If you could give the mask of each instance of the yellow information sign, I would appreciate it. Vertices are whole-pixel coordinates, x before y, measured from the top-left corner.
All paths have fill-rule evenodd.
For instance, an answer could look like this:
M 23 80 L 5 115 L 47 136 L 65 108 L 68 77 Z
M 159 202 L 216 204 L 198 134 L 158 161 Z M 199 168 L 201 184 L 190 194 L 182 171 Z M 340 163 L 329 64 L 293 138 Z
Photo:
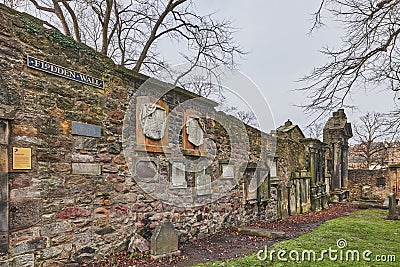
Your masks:
M 30 170 L 31 168 L 31 148 L 27 148 L 13 147 L 13 169 L 18 170 Z

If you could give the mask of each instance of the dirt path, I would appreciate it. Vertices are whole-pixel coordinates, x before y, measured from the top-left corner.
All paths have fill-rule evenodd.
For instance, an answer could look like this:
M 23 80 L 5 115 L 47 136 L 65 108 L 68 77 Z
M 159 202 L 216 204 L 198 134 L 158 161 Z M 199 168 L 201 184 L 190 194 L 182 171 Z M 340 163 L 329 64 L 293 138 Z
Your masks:
M 270 246 L 275 243 L 285 240 L 294 238 L 303 234 L 311 231 L 318 226 L 328 220 L 339 217 L 349 215 L 357 206 L 342 204 L 331 205 L 329 209 L 318 212 L 311 212 L 307 214 L 293 216 L 283 220 L 270 222 L 259 222 L 252 224 L 252 226 L 267 229 L 283 231 L 286 233 L 285 237 L 273 240 L 265 237 L 259 237 L 240 234 L 233 228 L 227 229 L 209 237 L 184 244 L 181 247 L 181 256 L 172 258 L 168 260 L 158 261 L 152 260 L 146 255 L 139 254 L 131 258 L 129 254 L 124 252 L 118 254 L 101 262 L 97 261 L 86 266 L 113 266 L 114 263 L 117 267 L 130 266 L 149 266 L 153 267 L 158 266 L 189 266 L 203 262 L 219 260 L 225 260 L 239 257 L 243 257 L 253 252 L 263 249 L 265 245 Z
M 327 210 L 323 210 L 319 212 L 313 212 L 306 214 L 293 216 L 283 220 L 271 222 L 259 222 L 252 225 L 261 228 L 272 229 L 286 232 L 286 236 L 283 238 L 272 240 L 268 238 L 244 235 L 240 234 L 233 229 L 228 229 L 210 237 L 189 243 L 183 245 L 181 249 L 182 253 L 182 258 L 177 262 L 165 266 L 190 266 L 197 263 L 213 260 L 225 260 L 245 256 L 253 252 L 263 249 L 265 245 L 270 246 L 275 243 L 285 240 L 294 238 L 303 234 L 309 232 L 327 220 L 342 216 L 349 215 L 351 211 L 355 210 L 354 206 L 340 204 L 332 206 Z

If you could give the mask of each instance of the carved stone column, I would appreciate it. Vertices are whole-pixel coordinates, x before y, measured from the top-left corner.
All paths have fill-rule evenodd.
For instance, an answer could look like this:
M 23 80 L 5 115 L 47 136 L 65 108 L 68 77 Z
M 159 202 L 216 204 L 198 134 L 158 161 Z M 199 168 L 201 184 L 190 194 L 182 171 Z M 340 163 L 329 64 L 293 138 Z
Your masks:
M 343 191 L 347 191 L 348 189 L 348 146 L 347 144 L 342 146 L 343 153 L 342 165 L 343 163 L 342 170 L 343 170 L 342 177 L 342 189 Z

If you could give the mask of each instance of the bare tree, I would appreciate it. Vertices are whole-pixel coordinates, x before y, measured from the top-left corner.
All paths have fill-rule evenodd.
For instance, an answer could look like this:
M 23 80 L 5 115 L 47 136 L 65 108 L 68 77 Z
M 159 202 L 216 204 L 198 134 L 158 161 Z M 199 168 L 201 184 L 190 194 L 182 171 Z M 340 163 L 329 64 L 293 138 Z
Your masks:
M 345 101 L 349 94 L 357 88 L 363 88 L 367 90 L 376 87 L 384 87 L 395 92 L 400 91 L 400 51 L 399 46 L 400 22 L 400 0 L 322 0 L 320 7 L 314 15 L 315 21 L 311 30 L 315 30 L 323 25 L 323 12 L 329 12 L 343 24 L 346 32 L 342 40 L 342 48 L 336 49 L 324 48 L 322 52 L 330 59 L 328 63 L 314 69 L 312 73 L 300 80 L 308 84 L 301 89 L 308 93 L 310 103 L 304 106 L 306 111 L 315 112 L 322 116 L 334 109 L 346 106 Z
M 381 113 L 368 113 L 360 118 L 358 123 L 353 124 L 354 134 L 354 138 L 357 144 L 353 146 L 351 156 L 360 158 L 360 165 L 369 168 L 374 164 L 378 164 L 382 165 L 387 155 L 387 150 L 389 146 L 393 139 L 388 139 L 389 137 L 386 132 L 386 127 L 385 123 L 384 118 Z
M 158 52 L 158 45 L 161 40 L 167 40 L 179 46 L 180 53 L 176 54 L 189 66 L 180 73 L 170 73 L 174 78 L 176 84 L 195 69 L 202 71 L 204 80 L 220 79 L 222 67 L 227 67 L 231 69 L 235 68 L 236 58 L 246 53 L 236 44 L 234 37 L 235 30 L 229 20 L 220 20 L 215 18 L 214 14 L 201 15 L 196 12 L 196 8 L 193 0 L 39 0 L 26 0 L 33 8 L 31 9 L 55 17 L 66 36 L 71 36 L 78 41 L 93 47 L 101 53 L 110 57 L 119 64 L 153 76 L 170 69 L 169 65 Z
M 324 124 L 321 122 L 315 122 L 307 126 L 306 130 L 306 134 L 311 138 L 318 139 L 322 139 L 323 131 Z

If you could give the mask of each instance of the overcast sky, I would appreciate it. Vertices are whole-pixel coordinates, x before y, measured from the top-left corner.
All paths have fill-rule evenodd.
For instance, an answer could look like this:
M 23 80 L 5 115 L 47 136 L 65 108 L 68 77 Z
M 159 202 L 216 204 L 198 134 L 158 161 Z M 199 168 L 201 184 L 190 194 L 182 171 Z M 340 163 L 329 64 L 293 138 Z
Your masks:
M 300 93 L 293 90 L 301 86 L 296 80 L 311 72 L 313 68 L 328 61 L 319 51 L 325 45 L 332 47 L 338 47 L 340 43 L 341 30 L 338 24 L 327 18 L 328 26 L 309 36 L 308 32 L 312 24 L 312 13 L 316 11 L 319 5 L 319 0 L 281 0 L 277 1 L 259 0 L 244 1 L 240 0 L 198 0 L 197 7 L 203 12 L 210 12 L 217 11 L 216 17 L 228 17 L 233 19 L 234 26 L 238 28 L 237 39 L 243 48 L 250 53 L 240 63 L 239 70 L 249 77 L 260 89 L 266 97 L 269 102 L 277 127 L 289 119 L 304 128 L 312 119 L 303 113 L 301 109 L 292 105 L 305 103 L 306 99 Z M 360 110 L 355 112 L 347 111 L 349 120 L 353 121 L 367 111 L 389 111 L 393 105 L 393 93 L 374 91 L 366 94 L 362 90 L 351 97 L 347 102 L 359 106 Z

